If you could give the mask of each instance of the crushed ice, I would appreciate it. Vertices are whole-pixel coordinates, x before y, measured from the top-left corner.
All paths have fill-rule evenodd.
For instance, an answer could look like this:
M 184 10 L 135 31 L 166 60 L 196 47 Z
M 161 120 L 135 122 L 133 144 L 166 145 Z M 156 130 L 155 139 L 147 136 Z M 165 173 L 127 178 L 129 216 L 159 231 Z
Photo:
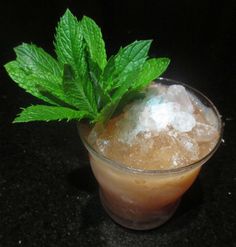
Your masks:
M 160 96 L 163 100 L 163 103 L 156 104 L 156 102 L 150 104 L 150 99 L 146 104 L 145 108 L 150 109 L 151 113 L 150 116 L 142 116 L 145 118 L 151 118 L 155 121 L 156 125 L 156 131 L 165 130 L 168 126 L 172 126 L 175 129 L 181 132 L 186 132 L 191 131 L 194 126 L 195 126 L 196 122 L 192 114 L 194 110 L 193 106 L 190 100 L 187 92 L 183 86 L 179 85 L 173 85 L 168 87 L 167 91 Z M 143 121 L 140 119 L 140 123 Z
M 125 117 L 120 124 L 121 130 L 120 142 L 121 141 L 128 143 L 132 142 L 131 138 L 132 139 L 139 133 L 151 132 L 153 133 L 167 130 L 171 127 L 180 132 L 188 132 L 192 130 L 196 124 L 195 119 L 193 115 L 193 106 L 187 92 L 183 86 L 179 85 L 172 85 L 167 88 L 163 88 L 159 91 L 152 88 L 151 92 L 148 92 L 146 98 L 139 102 L 134 105 L 126 112 Z
M 162 131 L 166 131 L 173 129 L 178 132 L 183 133 L 193 131 L 197 137 L 197 141 L 208 141 L 215 135 L 217 127 L 216 125 L 217 121 L 215 114 L 211 109 L 203 105 L 202 103 L 189 93 L 186 90 L 182 85 L 172 85 L 168 87 L 163 87 L 162 85 L 158 86 L 152 88 L 148 91 L 144 100 L 137 102 L 126 111 L 124 119 L 119 122 L 118 123 L 120 131 L 118 138 L 120 142 L 131 144 L 137 135 L 141 133 L 145 134 L 144 137 L 148 136 L 151 132 L 154 135 Z M 206 119 L 210 124 L 199 123 L 197 117 L 194 113 L 194 107 L 193 103 L 205 111 Z

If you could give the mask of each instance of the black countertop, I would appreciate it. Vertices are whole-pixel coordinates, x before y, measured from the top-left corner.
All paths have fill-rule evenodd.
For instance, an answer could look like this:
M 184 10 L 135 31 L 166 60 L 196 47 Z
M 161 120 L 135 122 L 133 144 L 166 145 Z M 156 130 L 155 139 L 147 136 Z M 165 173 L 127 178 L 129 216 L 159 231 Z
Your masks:
M 89 1 L 82 1 L 25 1 L 0 3 L 1 47 L 0 59 L 1 63 L 0 84 L 0 247 L 29 246 L 45 247 L 57 246 L 115 246 L 149 246 L 182 246 L 236 246 L 236 202 L 235 198 L 236 170 L 236 141 L 235 120 L 236 114 L 235 103 L 236 95 L 235 70 L 232 57 L 233 49 L 233 29 L 235 4 L 231 1 L 212 5 L 210 1 L 181 1 L 161 3 L 157 1 L 131 1 L 127 4 L 123 1 Z M 138 232 L 123 228 L 116 224 L 106 215 L 99 201 L 98 187 L 90 169 L 86 151 L 80 141 L 75 123 L 58 122 L 46 123 L 10 124 L 21 107 L 40 102 L 19 88 L 9 79 L 1 65 L 14 58 L 12 48 L 23 41 L 36 43 L 48 50 L 52 50 L 53 28 L 66 7 L 70 7 L 72 11 L 80 17 L 85 14 L 95 19 L 103 29 L 108 51 L 113 52 L 121 45 L 127 44 L 135 39 L 154 38 L 154 43 L 151 53 L 154 55 L 171 57 L 172 62 L 165 76 L 185 82 L 207 94 L 218 108 L 225 122 L 224 141 L 217 152 L 203 167 L 201 174 L 193 186 L 185 195 L 178 210 L 171 220 L 159 228 L 150 231 Z

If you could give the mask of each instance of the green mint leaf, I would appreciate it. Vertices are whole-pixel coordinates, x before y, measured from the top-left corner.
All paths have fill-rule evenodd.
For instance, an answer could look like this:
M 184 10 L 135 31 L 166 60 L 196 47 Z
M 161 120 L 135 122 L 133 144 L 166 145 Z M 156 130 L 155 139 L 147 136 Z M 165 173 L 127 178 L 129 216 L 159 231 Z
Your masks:
M 55 46 L 57 55 L 59 60 L 62 64 L 69 64 L 73 69 L 75 76 L 74 81 L 81 83 L 77 86 L 79 91 L 84 90 L 85 95 L 90 95 L 89 102 L 94 106 L 94 101 L 92 98 L 92 96 L 99 105 L 101 101 L 98 91 L 99 86 L 97 85 L 98 79 L 101 73 L 101 70 L 97 62 L 103 61 L 105 56 L 102 51 L 102 42 L 101 33 L 99 29 L 94 22 L 89 19 L 84 17 L 80 24 L 68 9 L 60 21 L 57 29 Z M 76 90 L 67 90 L 66 94 L 72 97 L 76 91 Z M 100 49 L 98 53 L 96 50 L 96 46 Z M 78 106 L 80 103 L 80 101 L 76 100 Z M 81 100 L 81 92 L 79 97 Z M 82 104 L 82 108 L 84 108 L 84 104 Z M 90 33 L 91 30 L 94 33 Z M 96 35 L 97 39 L 94 38 Z M 78 96 L 75 98 L 78 99 Z
M 31 73 L 36 74 L 38 73 L 43 74 L 45 73 L 60 77 L 62 74 L 62 69 L 58 62 L 41 48 L 40 48 L 33 44 L 29 44 L 23 43 L 24 44 L 18 46 L 14 49 L 17 56 L 17 61 L 22 69 L 27 73 Z
M 102 122 L 106 123 L 112 116 L 116 111 L 122 99 L 127 93 L 131 87 L 133 82 L 133 77 L 134 79 L 135 75 L 136 74 L 130 73 L 123 81 L 122 85 L 115 89 L 111 97 L 111 101 L 103 107 L 101 111 L 96 120 L 98 122 Z
M 13 122 L 14 123 L 18 123 L 36 121 L 48 121 L 59 120 L 59 121 L 64 119 L 68 121 L 73 119 L 77 120 L 81 120 L 83 118 L 87 117 L 87 113 L 82 111 L 76 111 L 68 108 L 62 107 L 51 106 L 39 105 L 34 105 L 36 106 L 31 106 L 23 110 L 18 117 L 17 116 Z
M 106 65 L 107 61 L 106 51 L 105 49 L 105 45 L 100 28 L 97 25 L 91 18 L 84 16 L 80 22 L 83 33 L 83 36 L 87 44 L 88 50 L 90 55 L 93 62 L 97 64 L 101 70 L 102 71 Z
M 57 105 L 57 103 L 41 94 L 37 87 L 37 85 L 33 80 L 29 79 L 29 77 L 23 69 L 22 69 L 17 61 L 11 61 L 4 66 L 9 75 L 13 81 L 14 81 L 22 88 L 27 92 L 40 99 L 48 103 L 55 105 Z
M 68 103 L 72 101 L 71 100 L 67 100 L 67 99 L 64 101 L 52 94 L 52 93 L 48 91 L 44 88 L 39 85 L 38 88 L 38 89 L 41 94 L 42 95 L 48 99 L 54 102 L 54 105 L 70 108 L 75 110 L 79 110 L 77 108 L 70 103 Z M 66 102 L 67 101 L 69 102 Z
M 54 76 L 55 75 L 45 73 L 43 74 L 37 73 L 39 74 L 28 74 L 22 69 L 17 61 L 12 61 L 5 65 L 7 71 L 10 76 L 20 87 L 24 89 L 29 93 L 38 98 L 44 101 L 53 105 L 69 105 L 73 107 L 76 107 L 71 100 L 71 99 L 66 97 L 62 89 L 62 78 Z
M 111 99 L 111 100 L 108 104 L 103 107 L 100 113 L 96 119 L 95 118 L 95 122 L 101 122 L 106 123 L 112 116 L 115 112 L 119 105 L 122 98 L 127 93 L 128 89 L 128 87 L 124 86 L 124 83 L 123 86 L 119 88 L 119 89 L 115 91 L 115 93 Z
M 105 104 L 110 101 L 110 97 L 108 93 L 102 88 L 102 86 L 99 81 L 100 77 L 102 72 L 100 68 L 97 64 L 97 63 L 93 61 L 87 49 L 86 51 L 86 59 L 88 67 L 87 68 L 88 70 L 87 77 L 85 80 L 85 81 L 89 81 L 89 84 L 91 81 L 91 85 L 93 89 L 95 100 L 97 107 L 98 110 L 100 110 L 103 105 L 107 105 Z
M 55 41 L 54 46 L 55 44 L 55 51 L 57 55 L 59 61 L 62 65 L 67 64 L 71 65 L 77 77 L 84 78 L 84 76 L 87 76 L 87 63 L 85 55 L 85 48 L 84 38 L 82 33 L 81 26 L 78 21 L 76 17 L 67 9 L 65 13 L 61 18 L 56 30 Z
M 134 82 L 133 87 L 134 90 L 139 90 L 145 87 L 152 81 L 160 76 L 160 75 L 164 73 L 168 66 L 170 62 L 170 59 L 168 58 L 154 58 L 146 61 L 144 65 L 137 74 L 137 77 Z
M 112 116 L 117 108 L 117 107 L 119 103 L 119 101 L 113 101 L 109 102 L 106 106 L 104 106 L 100 112 L 100 114 L 91 122 L 94 123 L 101 123 L 105 125 L 107 122 Z
M 110 91 L 117 87 L 119 87 L 123 82 L 126 78 L 130 76 L 130 74 L 135 74 L 137 71 L 144 63 L 146 61 L 148 52 L 152 41 L 150 40 L 146 40 L 142 41 L 136 41 L 125 47 L 120 49 L 117 55 L 111 57 L 108 62 L 106 68 L 105 66 L 104 72 L 102 76 L 102 82 L 101 82 L 106 91 Z
M 74 101 L 73 98 L 67 96 L 64 92 L 62 82 L 63 84 L 63 79 L 61 78 L 57 78 L 49 74 L 40 74 L 34 75 L 34 74 L 26 77 L 25 82 L 30 82 L 35 84 L 35 86 L 41 94 L 42 95 L 50 99 L 50 100 L 54 100 L 52 99 L 55 98 L 57 99 L 53 102 L 58 104 L 59 101 L 64 102 L 63 105 L 69 105 L 73 107 L 71 108 L 75 108 L 79 109 L 78 104 L 78 102 Z M 50 97 L 51 94 L 54 97 Z
M 95 97 L 92 85 L 90 81 L 86 81 L 86 83 L 83 83 L 79 80 L 75 78 L 73 71 L 70 65 L 64 65 L 63 88 L 66 96 L 71 100 L 71 103 L 80 109 L 80 110 L 89 112 L 94 118 L 97 114 L 97 108 L 95 100 Z

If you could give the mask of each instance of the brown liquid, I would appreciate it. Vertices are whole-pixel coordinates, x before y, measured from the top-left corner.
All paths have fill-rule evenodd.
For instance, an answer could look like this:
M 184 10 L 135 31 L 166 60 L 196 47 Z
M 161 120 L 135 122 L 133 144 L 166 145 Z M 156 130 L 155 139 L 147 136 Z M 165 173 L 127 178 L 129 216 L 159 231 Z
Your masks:
M 192 184 L 196 178 L 200 170 L 200 166 L 191 170 L 182 172 L 176 174 L 162 175 L 135 174 L 120 170 L 109 165 L 105 162 L 91 155 L 90 160 L 94 174 L 100 185 L 102 195 L 102 199 L 104 206 L 113 219 L 122 225 L 135 229 L 143 229 L 155 227 L 163 223 L 176 209 L 175 204 L 178 204 L 179 199 Z M 137 222 L 137 224 L 132 224 L 129 222 Z

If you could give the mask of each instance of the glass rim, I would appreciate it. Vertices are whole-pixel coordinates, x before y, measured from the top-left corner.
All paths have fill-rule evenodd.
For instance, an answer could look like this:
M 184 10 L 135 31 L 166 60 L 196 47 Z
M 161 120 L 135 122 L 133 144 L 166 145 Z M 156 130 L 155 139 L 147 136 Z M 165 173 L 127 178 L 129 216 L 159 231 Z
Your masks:
M 162 81 L 166 81 L 173 84 L 179 84 L 196 93 L 205 99 L 209 104 L 213 110 L 216 115 L 218 121 L 219 127 L 219 137 L 217 142 L 212 150 L 206 155 L 200 159 L 188 165 L 180 167 L 168 169 L 144 169 L 128 166 L 123 163 L 109 158 L 104 155 L 93 148 L 88 142 L 81 132 L 80 123 L 78 123 L 78 128 L 80 137 L 85 146 L 90 153 L 92 153 L 104 161 L 111 166 L 124 171 L 131 173 L 140 174 L 155 175 L 159 174 L 162 175 L 175 173 L 179 173 L 185 171 L 190 170 L 203 164 L 204 160 L 207 160 L 213 155 L 220 145 L 222 139 L 223 133 L 223 123 L 222 118 L 218 110 L 211 100 L 201 92 L 198 90 L 182 82 L 167 78 L 163 77 L 160 77 L 152 81 L 157 82 L 158 80 Z

